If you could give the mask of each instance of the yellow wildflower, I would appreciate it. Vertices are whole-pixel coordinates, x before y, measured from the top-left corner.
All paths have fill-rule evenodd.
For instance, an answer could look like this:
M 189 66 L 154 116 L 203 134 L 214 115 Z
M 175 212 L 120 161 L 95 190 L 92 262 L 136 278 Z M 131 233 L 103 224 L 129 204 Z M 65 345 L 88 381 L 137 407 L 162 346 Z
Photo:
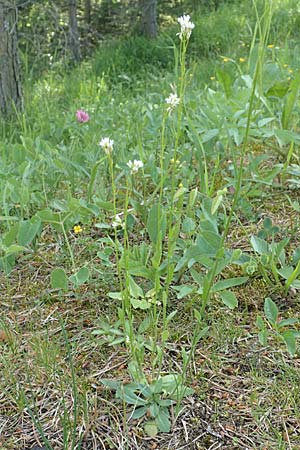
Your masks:
M 231 60 L 227 57 L 223 57 L 223 62 L 225 63 L 230 61 Z
M 291 74 L 294 72 L 292 71 L 294 70 L 290 69 L 287 71 Z
M 242 64 L 243 63 L 246 61 L 246 58 L 240 57 L 239 60 Z
M 212 79 L 212 81 L 216 79 L 215 76 L 211 76 L 210 79 L 211 81 Z
M 272 49 L 276 46 L 274 44 L 270 44 L 266 47 L 270 48 L 268 49 Z
M 74 233 L 77 234 L 81 233 L 83 230 L 81 226 L 79 225 L 75 225 L 73 228 Z
M 288 64 L 284 63 L 286 64 L 283 64 L 283 67 L 286 68 L 288 67 Z

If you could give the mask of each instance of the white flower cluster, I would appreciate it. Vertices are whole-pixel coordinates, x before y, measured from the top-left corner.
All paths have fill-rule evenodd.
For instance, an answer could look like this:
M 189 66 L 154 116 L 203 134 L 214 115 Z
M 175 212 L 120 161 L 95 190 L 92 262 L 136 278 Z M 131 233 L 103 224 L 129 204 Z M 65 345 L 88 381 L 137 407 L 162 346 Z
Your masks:
M 167 111 L 169 114 L 178 106 L 180 102 L 180 98 L 178 97 L 176 93 L 171 93 L 168 98 L 165 99 L 166 103 L 168 104 Z
M 133 174 L 137 173 L 139 169 L 143 168 L 144 165 L 142 161 L 138 160 L 131 161 L 131 159 L 127 164 L 127 165 L 131 170 L 131 174 Z
M 114 141 L 107 137 L 103 138 L 102 138 L 99 144 L 103 149 L 106 154 L 106 155 L 110 155 L 112 153 L 113 149 L 113 147 Z
M 120 214 L 117 214 L 111 224 L 113 228 L 125 228 L 125 222 L 121 220 Z
M 184 39 L 185 38 L 188 40 L 190 38 L 192 31 L 193 30 L 195 26 L 194 23 L 191 22 L 191 19 L 189 15 L 183 15 L 183 16 L 178 18 L 178 21 L 180 25 L 181 29 L 180 33 L 178 33 L 180 40 Z

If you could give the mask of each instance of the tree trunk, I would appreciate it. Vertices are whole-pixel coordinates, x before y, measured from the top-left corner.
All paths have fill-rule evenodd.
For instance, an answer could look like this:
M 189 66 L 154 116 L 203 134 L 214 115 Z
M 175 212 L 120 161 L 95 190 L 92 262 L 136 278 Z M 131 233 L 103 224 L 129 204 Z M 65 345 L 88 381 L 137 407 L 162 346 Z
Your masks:
M 79 37 L 77 19 L 77 5 L 76 0 L 69 0 L 69 24 L 70 44 L 70 48 L 73 58 L 75 62 L 79 62 L 80 60 L 80 50 Z
M 16 32 L 17 26 L 17 19 L 16 8 L 14 0 L 0 0 L 0 115 L 7 117 L 17 109 L 22 108 L 22 95 L 17 48 L 17 36 Z
M 86 25 L 91 23 L 91 0 L 85 0 L 84 5 L 84 15 Z
M 155 38 L 157 35 L 157 0 L 140 0 L 141 12 L 141 30 L 144 35 L 149 38 Z

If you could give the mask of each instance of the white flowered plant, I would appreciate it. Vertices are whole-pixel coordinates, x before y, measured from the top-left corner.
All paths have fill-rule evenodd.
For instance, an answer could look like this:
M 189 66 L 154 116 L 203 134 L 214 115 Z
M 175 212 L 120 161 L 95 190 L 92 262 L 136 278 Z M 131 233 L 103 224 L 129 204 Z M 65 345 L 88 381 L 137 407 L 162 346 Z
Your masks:
M 109 155 L 111 154 L 113 150 L 113 146 L 114 142 L 113 140 L 107 137 L 103 138 L 102 138 L 99 144 L 103 149 L 106 154 Z
M 178 97 L 176 93 L 171 93 L 168 98 L 165 99 L 166 102 L 168 106 L 167 109 L 167 111 L 170 115 L 174 109 L 178 106 L 180 102 L 180 98 Z
M 124 228 L 125 226 L 125 222 L 121 219 L 120 214 L 117 214 L 111 224 L 113 228 Z
M 131 174 L 133 174 L 137 173 L 139 169 L 143 168 L 144 165 L 142 161 L 138 160 L 130 161 L 132 160 L 128 161 L 127 165 L 130 169 L 131 170 Z
M 192 31 L 193 30 L 195 26 L 194 23 L 191 22 L 191 19 L 189 15 L 184 15 L 178 18 L 178 19 L 181 29 L 180 33 L 178 33 L 180 40 L 184 39 L 185 38 L 188 40 L 190 38 Z

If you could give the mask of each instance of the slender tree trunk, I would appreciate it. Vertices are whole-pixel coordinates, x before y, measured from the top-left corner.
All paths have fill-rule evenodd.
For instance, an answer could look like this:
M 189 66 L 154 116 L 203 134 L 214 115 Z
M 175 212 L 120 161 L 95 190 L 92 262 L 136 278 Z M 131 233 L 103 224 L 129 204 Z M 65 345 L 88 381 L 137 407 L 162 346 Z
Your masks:
M 84 17 L 86 25 L 91 23 L 91 0 L 85 0 L 84 5 Z
M 151 38 L 155 38 L 157 35 L 157 0 L 140 0 L 141 12 L 141 28 L 142 32 L 146 37 Z
M 16 8 L 14 0 L 0 0 L 0 115 L 7 117 L 17 109 L 22 108 L 22 95 L 17 48 L 17 35 L 16 31 L 17 27 L 17 17 Z
M 79 62 L 80 60 L 80 50 L 79 37 L 77 19 L 77 5 L 76 0 L 69 0 L 69 23 L 70 45 L 70 49 L 72 53 L 73 58 L 75 62 Z

